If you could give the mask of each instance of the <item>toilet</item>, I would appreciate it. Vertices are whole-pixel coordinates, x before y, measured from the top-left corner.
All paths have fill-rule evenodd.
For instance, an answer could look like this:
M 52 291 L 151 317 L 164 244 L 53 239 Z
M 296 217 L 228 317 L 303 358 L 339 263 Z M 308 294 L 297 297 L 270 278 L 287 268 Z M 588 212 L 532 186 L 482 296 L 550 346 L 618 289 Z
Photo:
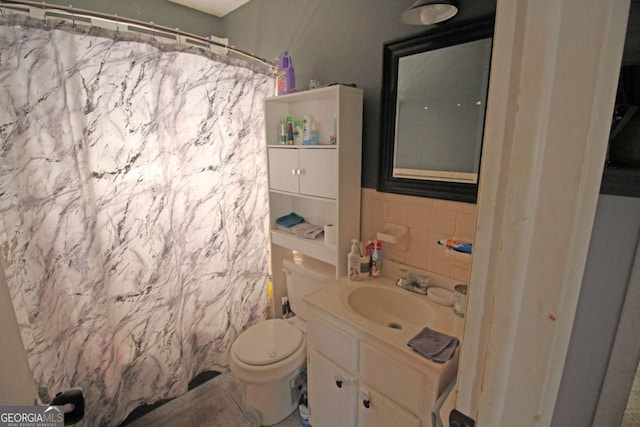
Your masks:
M 288 298 L 292 310 L 296 315 L 288 319 L 270 319 L 259 322 L 241 333 L 231 347 L 230 356 L 230 369 L 235 376 L 246 384 L 246 402 L 261 415 L 261 426 L 276 424 L 289 416 L 298 406 L 296 387 L 300 384 L 299 376 L 306 363 L 306 308 L 303 297 L 320 289 L 335 280 L 333 268 L 310 258 L 303 258 L 299 265 L 287 259 L 283 260 L 283 270 L 285 274 Z

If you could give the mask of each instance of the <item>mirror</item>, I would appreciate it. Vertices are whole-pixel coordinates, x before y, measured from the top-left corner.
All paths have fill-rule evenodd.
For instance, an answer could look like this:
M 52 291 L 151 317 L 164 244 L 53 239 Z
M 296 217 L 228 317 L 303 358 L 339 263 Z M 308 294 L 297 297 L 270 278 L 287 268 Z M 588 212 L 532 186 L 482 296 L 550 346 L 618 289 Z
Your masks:
M 418 35 L 385 43 L 383 54 L 383 74 L 381 132 L 381 152 L 378 187 L 380 191 L 476 203 L 477 198 L 478 178 L 483 137 L 494 23 L 492 19 L 456 27 L 438 27 Z

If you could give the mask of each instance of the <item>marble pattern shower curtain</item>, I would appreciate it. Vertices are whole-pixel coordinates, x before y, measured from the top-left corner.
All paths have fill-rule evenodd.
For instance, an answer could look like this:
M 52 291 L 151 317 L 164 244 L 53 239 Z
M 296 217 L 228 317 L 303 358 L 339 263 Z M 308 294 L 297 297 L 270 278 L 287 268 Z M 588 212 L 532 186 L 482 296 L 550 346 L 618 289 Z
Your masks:
M 226 370 L 230 344 L 241 331 L 266 315 L 267 217 L 266 169 L 262 101 L 273 89 L 273 77 L 236 61 L 189 48 L 165 46 L 145 36 L 135 36 L 95 29 L 75 29 L 61 22 L 53 24 L 14 16 L 0 22 L 0 252 L 29 360 L 39 392 L 45 402 L 57 392 L 72 387 L 83 387 L 87 405 L 86 425 L 113 425 L 121 422 L 134 407 L 184 393 L 189 380 L 204 370 Z

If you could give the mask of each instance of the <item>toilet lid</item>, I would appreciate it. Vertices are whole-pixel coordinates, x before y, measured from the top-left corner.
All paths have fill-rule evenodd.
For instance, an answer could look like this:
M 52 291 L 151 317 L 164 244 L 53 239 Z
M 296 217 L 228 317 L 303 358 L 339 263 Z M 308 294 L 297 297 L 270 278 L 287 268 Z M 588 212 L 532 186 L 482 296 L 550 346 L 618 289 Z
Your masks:
M 303 342 L 303 333 L 298 329 L 281 319 L 270 319 L 258 323 L 250 327 L 238 337 L 233 346 L 232 350 L 237 358 L 242 362 L 247 364 L 260 366 L 274 363 L 286 358 L 297 350 Z

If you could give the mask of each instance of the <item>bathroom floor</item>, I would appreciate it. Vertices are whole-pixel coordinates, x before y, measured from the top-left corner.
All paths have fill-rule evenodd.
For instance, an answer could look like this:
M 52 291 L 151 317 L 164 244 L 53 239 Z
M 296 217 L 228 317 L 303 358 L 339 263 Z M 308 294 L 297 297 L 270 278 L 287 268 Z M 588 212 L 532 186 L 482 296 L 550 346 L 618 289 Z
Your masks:
M 131 422 L 126 423 L 127 427 L 169 426 L 174 427 L 203 427 L 207 426 L 234 427 L 252 427 L 258 425 L 257 413 L 250 408 L 246 406 L 241 391 L 241 387 L 231 373 L 223 373 L 190 390 L 185 394 L 165 403 Z M 274 426 L 283 427 L 297 427 L 302 425 L 297 411 L 293 412 L 290 416 Z

